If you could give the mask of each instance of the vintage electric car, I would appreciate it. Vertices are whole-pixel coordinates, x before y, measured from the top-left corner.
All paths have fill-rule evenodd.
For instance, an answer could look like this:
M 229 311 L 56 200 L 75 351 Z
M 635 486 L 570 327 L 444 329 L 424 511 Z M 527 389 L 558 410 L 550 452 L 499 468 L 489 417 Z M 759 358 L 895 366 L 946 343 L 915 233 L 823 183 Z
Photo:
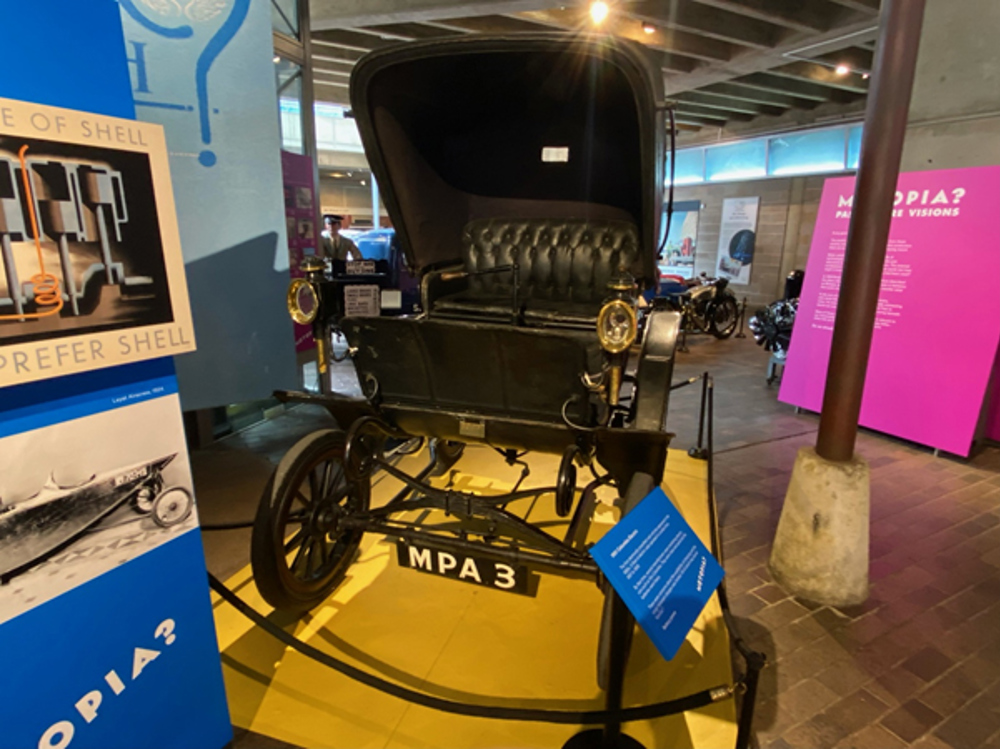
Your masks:
M 307 274 L 289 289 L 289 310 L 296 320 L 313 323 L 324 368 L 330 357 L 330 327 L 334 322 L 346 338 L 364 397 L 281 392 L 280 399 L 323 404 L 345 431 L 324 430 L 305 437 L 283 458 L 261 500 L 253 534 L 252 561 L 258 589 L 275 608 L 302 612 L 322 602 L 342 579 L 365 532 L 398 538 L 403 563 L 407 547 L 430 552 L 490 561 L 503 589 L 522 585 L 522 568 L 602 577 L 581 541 L 598 486 L 616 486 L 626 512 L 662 480 L 670 435 L 665 428 L 680 314 L 639 307 L 639 293 L 656 285 L 667 127 L 660 75 L 636 44 L 554 35 L 468 38 L 415 43 L 371 53 L 356 65 L 351 84 L 354 116 L 409 268 L 421 281 L 422 313 L 414 317 L 333 317 L 320 264 L 307 262 Z M 431 487 L 426 478 L 456 462 L 465 443 L 485 443 L 514 461 L 526 450 L 562 455 L 552 487 L 487 496 Z M 571 521 L 566 537 L 557 537 L 504 509 L 515 498 L 538 495 Z M 386 455 L 386 445 L 415 437 L 429 440 L 431 463 L 417 476 L 404 475 Z M 608 684 L 616 596 L 608 588 L 598 656 L 600 684 Z M 379 469 L 403 483 L 403 489 L 388 505 L 375 508 L 369 503 L 372 474 Z M 422 523 L 401 520 L 400 512 L 438 509 Z M 577 469 L 587 467 L 595 478 L 578 496 Z
M 94 476 L 75 486 L 61 486 L 51 479 L 33 495 L 22 499 L 0 496 L 0 582 L 5 583 L 15 576 L 25 572 L 71 544 L 99 524 L 113 512 L 128 503 L 137 514 L 150 516 L 157 525 L 165 528 L 177 525 L 190 515 L 194 499 L 188 489 L 178 486 L 165 487 L 161 472 L 176 458 L 175 454 L 152 461 L 122 468 Z

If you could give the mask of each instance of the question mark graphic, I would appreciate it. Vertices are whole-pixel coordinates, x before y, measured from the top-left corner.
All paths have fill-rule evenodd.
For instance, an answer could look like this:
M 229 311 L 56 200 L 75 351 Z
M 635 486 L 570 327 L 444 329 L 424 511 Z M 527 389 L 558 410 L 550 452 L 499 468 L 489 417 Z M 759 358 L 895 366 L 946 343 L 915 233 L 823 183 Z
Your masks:
M 960 200 L 965 196 L 966 192 L 965 188 L 957 188 L 952 191 L 955 205 L 958 205 Z
M 166 645 L 170 645 L 177 639 L 174 630 L 176 625 L 174 619 L 166 619 L 157 626 L 154 634 L 154 638 L 163 637 Z
M 208 98 L 208 75 L 211 65 L 238 32 L 246 18 L 250 7 L 250 0 L 235 0 L 232 11 L 229 16 L 216 33 L 210 40 L 199 57 L 196 66 L 196 84 L 200 121 L 202 142 L 207 146 L 211 144 L 212 139 Z M 207 148 L 199 153 L 198 160 L 204 167 L 212 167 L 216 162 L 216 154 Z
M 217 161 L 216 153 L 209 147 L 212 142 L 211 118 L 212 110 L 209 103 L 208 76 L 214 62 L 239 31 L 247 17 L 252 0 L 233 0 L 229 15 L 210 39 L 198 57 L 195 70 L 195 81 L 201 140 L 205 147 L 198 155 L 198 162 L 205 167 L 213 167 Z M 183 7 L 177 0 L 141 0 L 145 5 L 162 15 L 181 15 L 198 22 L 209 21 L 218 16 L 221 9 L 226 6 L 226 0 L 188 0 Z M 143 27 L 168 39 L 185 39 L 194 35 L 194 29 L 190 26 L 166 27 L 152 21 L 139 11 L 133 0 L 117 0 L 122 8 Z

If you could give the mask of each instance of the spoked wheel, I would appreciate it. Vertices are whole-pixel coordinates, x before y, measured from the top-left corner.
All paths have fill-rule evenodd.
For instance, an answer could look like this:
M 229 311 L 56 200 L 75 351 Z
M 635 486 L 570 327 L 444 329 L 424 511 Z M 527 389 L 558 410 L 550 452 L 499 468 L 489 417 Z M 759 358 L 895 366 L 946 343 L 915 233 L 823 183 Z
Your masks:
M 350 565 L 363 535 L 363 531 L 342 529 L 341 521 L 353 514 L 368 511 L 370 495 L 370 479 L 366 477 L 355 482 L 348 480 L 344 468 L 346 437 L 342 431 L 322 430 L 304 437 L 285 455 L 265 489 L 254 524 L 251 549 L 251 562 L 255 580 L 262 597 L 276 609 L 303 613 L 323 601 L 341 581 Z
M 611 586 L 607 584 L 601 619 L 597 658 L 597 678 L 599 687 L 606 692 L 612 679 L 611 666 L 611 653 L 614 646 L 612 621 L 617 596 Z M 643 473 L 635 473 L 632 478 L 625 494 L 617 501 L 621 504 L 622 518 L 656 487 L 651 475 Z M 623 624 L 622 639 L 619 646 L 623 648 L 624 656 L 622 667 L 622 677 L 630 653 L 635 627 L 635 619 L 619 600 L 617 604 L 623 608 Z
M 738 322 L 739 312 L 736 300 L 730 296 L 724 296 L 713 301 L 709 306 L 707 313 L 709 329 L 712 335 L 719 339 L 729 338 L 735 330 Z
M 152 520 L 161 527 L 168 528 L 183 522 L 190 514 L 194 504 L 191 492 L 183 487 L 178 486 L 165 489 L 156 496 L 151 505 Z

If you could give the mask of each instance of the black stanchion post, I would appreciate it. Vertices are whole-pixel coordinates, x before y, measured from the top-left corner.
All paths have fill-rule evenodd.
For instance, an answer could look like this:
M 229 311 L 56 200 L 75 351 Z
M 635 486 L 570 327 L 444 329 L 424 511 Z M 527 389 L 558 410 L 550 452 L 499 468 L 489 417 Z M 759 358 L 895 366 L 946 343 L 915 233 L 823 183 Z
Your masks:
M 704 445 L 704 437 L 706 418 L 707 395 L 709 378 L 709 373 L 705 372 L 702 376 L 702 389 L 699 418 L 697 445 L 689 450 L 688 452 L 691 457 L 702 459 L 706 459 L 707 455 Z
M 747 307 L 748 297 L 743 298 L 739 318 L 739 330 L 735 337 L 738 338 L 746 338 L 746 334 L 744 332 L 745 315 Z
M 629 639 L 627 629 L 634 624 L 624 603 L 618 595 L 612 591 L 613 599 L 611 617 L 611 647 L 609 655 L 609 670 L 606 697 L 606 710 L 614 712 L 602 728 L 589 729 L 575 735 L 564 745 L 562 749 L 645 749 L 641 742 L 621 732 L 621 720 L 617 713 L 622 709 L 623 693 Z

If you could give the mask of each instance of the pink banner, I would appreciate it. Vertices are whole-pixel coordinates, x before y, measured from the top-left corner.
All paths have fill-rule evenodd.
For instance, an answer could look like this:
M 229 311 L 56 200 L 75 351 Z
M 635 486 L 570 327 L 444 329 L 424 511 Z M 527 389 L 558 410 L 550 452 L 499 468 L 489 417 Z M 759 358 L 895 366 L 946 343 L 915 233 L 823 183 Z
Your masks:
M 863 426 L 962 456 L 969 455 L 1000 341 L 1000 167 L 985 167 L 900 174 L 860 419 Z M 806 270 L 805 280 L 779 399 L 816 412 L 821 409 L 856 178 L 848 177 L 826 180 Z

